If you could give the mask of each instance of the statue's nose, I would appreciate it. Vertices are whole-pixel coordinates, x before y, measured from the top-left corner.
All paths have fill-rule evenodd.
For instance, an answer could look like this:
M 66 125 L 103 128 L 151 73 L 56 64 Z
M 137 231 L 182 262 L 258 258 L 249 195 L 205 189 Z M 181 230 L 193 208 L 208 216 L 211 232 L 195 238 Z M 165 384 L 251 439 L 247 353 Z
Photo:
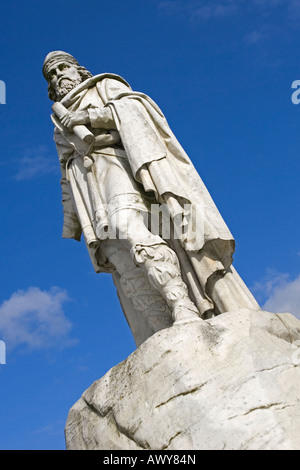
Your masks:
M 63 75 L 63 70 L 61 70 L 58 68 L 56 68 L 56 76 L 59 77 Z

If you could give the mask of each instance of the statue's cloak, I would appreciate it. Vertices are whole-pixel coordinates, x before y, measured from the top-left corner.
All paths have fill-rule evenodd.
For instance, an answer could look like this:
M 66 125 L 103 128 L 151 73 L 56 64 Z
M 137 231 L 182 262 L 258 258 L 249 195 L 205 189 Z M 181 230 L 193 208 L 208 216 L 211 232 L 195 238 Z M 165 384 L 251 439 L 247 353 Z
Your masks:
M 200 284 L 202 292 L 205 295 L 207 281 L 213 273 L 228 269 L 231 264 L 235 245 L 233 237 L 190 159 L 179 143 L 171 130 L 163 113 L 154 101 L 143 93 L 133 91 L 125 80 L 114 74 L 101 74 L 86 80 L 66 95 L 61 102 L 70 111 L 89 109 L 92 104 L 86 98 L 89 91 L 93 89 L 93 93 L 97 93 L 102 106 L 110 108 L 122 141 L 134 178 L 143 185 L 145 191 L 153 193 L 160 204 L 168 201 L 171 216 L 176 216 L 176 207 L 186 207 L 190 204 L 193 208 L 197 227 L 190 230 L 173 246 L 186 272 L 191 268 L 193 279 Z M 71 133 L 63 128 L 55 129 L 55 139 L 61 162 L 64 215 L 65 213 L 63 237 L 80 239 L 81 229 L 72 200 L 68 192 L 68 186 L 65 176 L 66 163 L 73 150 L 78 150 L 70 137 Z M 100 262 L 98 257 L 94 264 L 96 271 L 109 271 L 105 264 Z

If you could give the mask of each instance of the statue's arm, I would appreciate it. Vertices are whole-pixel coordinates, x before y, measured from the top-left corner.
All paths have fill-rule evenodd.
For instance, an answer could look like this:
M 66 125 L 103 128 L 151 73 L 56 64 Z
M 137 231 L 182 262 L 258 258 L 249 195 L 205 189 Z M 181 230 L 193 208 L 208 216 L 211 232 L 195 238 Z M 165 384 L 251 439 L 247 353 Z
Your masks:
M 105 107 L 101 108 L 89 108 L 88 111 L 89 118 L 91 126 L 94 128 L 112 129 L 116 129 L 116 125 L 113 117 L 111 109 L 108 107 Z
M 99 128 L 112 130 L 116 130 L 117 128 L 112 112 L 109 106 L 105 106 L 103 107 L 92 107 L 85 110 L 81 110 L 73 112 L 69 112 L 61 118 L 61 122 L 63 125 L 71 130 L 76 125 L 90 125 L 94 128 Z M 97 83 L 98 94 L 102 97 L 102 102 L 106 103 L 119 97 L 123 93 L 129 92 L 131 88 L 118 80 L 114 79 L 107 79 Z M 103 93 L 103 89 L 105 89 L 104 95 Z
M 70 129 L 77 125 L 90 125 L 94 128 L 112 129 L 116 129 L 116 125 L 110 108 L 91 108 L 87 110 L 71 112 L 66 113 L 61 119 L 61 123 L 66 127 Z

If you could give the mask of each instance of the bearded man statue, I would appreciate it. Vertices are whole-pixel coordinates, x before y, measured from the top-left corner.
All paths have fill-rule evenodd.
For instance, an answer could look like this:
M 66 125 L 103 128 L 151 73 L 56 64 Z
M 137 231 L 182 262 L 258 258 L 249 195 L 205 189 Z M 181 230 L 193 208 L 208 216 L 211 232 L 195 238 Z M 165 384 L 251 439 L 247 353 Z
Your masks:
M 80 240 L 83 235 L 95 271 L 112 273 L 121 305 L 137 345 L 159 330 L 170 326 L 175 322 L 200 321 L 228 311 L 246 308 L 260 310 L 259 305 L 232 265 L 235 244 L 234 239 L 191 161 L 172 132 L 162 111 L 147 95 L 132 90 L 129 84 L 118 75 L 107 73 L 94 76 L 77 62 L 74 57 L 64 51 L 53 51 L 46 56 L 42 71 L 48 83 L 48 94 L 53 103 L 54 138 L 58 152 L 62 175 L 61 183 L 64 216 L 63 237 Z

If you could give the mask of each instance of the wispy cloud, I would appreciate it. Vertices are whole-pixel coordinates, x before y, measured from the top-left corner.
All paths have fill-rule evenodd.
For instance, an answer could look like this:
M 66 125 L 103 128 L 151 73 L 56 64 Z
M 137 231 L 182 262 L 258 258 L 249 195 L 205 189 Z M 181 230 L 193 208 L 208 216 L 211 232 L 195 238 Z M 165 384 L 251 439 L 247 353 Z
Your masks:
M 228 25 L 228 35 L 232 31 L 237 48 L 240 44 L 246 47 L 259 49 L 261 54 L 264 54 L 264 63 L 277 68 L 280 62 L 269 59 L 272 55 L 272 40 L 275 38 L 284 38 L 288 39 L 292 30 L 299 27 L 300 19 L 300 0 L 173 0 L 162 0 L 157 4 L 161 15 L 176 18 L 180 21 L 194 26 L 205 25 L 212 27 L 216 25 Z M 240 41 L 237 41 L 237 35 L 240 35 Z
M 14 177 L 17 181 L 26 180 L 45 175 L 57 173 L 59 170 L 57 158 L 53 153 L 54 152 L 50 153 L 46 146 L 39 146 L 36 148 L 26 150 L 24 155 L 18 160 L 16 166 L 17 170 Z
M 288 11 L 289 19 L 292 21 L 296 21 L 298 24 L 298 22 L 300 19 L 300 0 L 292 0 L 288 1 Z
M 158 8 L 162 13 L 171 14 L 176 14 L 182 12 L 184 9 L 184 2 L 181 0 L 173 0 L 175 1 L 165 0 L 167 1 L 162 1 L 158 3 Z
M 183 15 L 192 21 L 199 20 L 211 20 L 229 17 L 235 15 L 244 13 L 247 18 L 249 12 L 254 12 L 267 14 L 271 15 L 278 7 L 282 7 L 282 13 L 281 17 L 300 20 L 300 0 L 173 0 L 163 0 L 158 3 L 158 8 L 162 13 L 170 15 Z
M 195 18 L 206 20 L 222 18 L 229 17 L 237 13 L 238 7 L 238 2 L 231 0 L 226 0 L 222 2 L 208 2 L 210 3 L 205 2 L 201 5 L 195 8 L 194 12 Z
M 184 13 L 193 20 L 207 20 L 221 18 L 225 17 L 230 16 L 236 13 L 238 5 L 240 0 L 206 1 L 208 0 L 176 0 L 174 1 L 161 1 L 159 4 L 159 9 L 164 13 L 171 15 L 180 13 L 180 14 Z
M 74 340 L 70 339 L 69 335 L 72 325 L 65 315 L 63 308 L 63 304 L 69 299 L 67 293 L 60 288 L 54 287 L 47 291 L 44 291 L 37 287 L 31 287 L 26 290 L 20 290 L 16 292 L 7 300 L 0 305 L 0 338 L 5 341 L 8 348 L 12 349 L 18 346 L 24 346 L 28 349 L 32 350 L 48 348 L 57 348 L 74 344 Z
M 264 33 L 260 30 L 255 30 L 251 32 L 246 34 L 244 38 L 246 44 L 250 45 L 254 45 L 258 43 L 266 37 L 265 33 Z
M 256 5 L 263 8 L 274 8 L 278 6 L 283 4 L 287 4 L 291 2 L 293 0 L 252 0 L 253 5 Z M 251 4 L 251 1 L 250 2 Z
M 253 293 L 259 295 L 264 299 L 262 307 L 264 310 L 276 313 L 290 313 L 296 316 L 300 319 L 300 274 L 296 279 L 291 279 L 289 275 L 285 273 L 280 273 L 275 271 L 269 270 L 263 280 L 255 284 L 252 289 Z
M 30 435 L 37 439 L 39 435 L 40 436 L 43 437 L 43 436 L 48 437 L 54 436 L 63 434 L 62 433 L 62 429 L 64 429 L 64 421 L 58 420 L 57 420 L 53 422 L 45 425 L 45 426 L 35 429 L 30 432 Z

